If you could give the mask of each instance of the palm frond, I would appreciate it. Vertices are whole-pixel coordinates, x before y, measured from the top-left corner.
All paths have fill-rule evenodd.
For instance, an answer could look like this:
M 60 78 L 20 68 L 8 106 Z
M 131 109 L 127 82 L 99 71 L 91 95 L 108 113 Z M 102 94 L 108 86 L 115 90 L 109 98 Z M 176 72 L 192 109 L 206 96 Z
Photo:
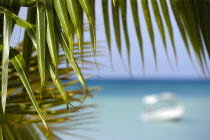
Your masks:
M 6 101 L 7 94 L 8 78 L 8 71 L 9 59 L 10 45 L 10 41 L 12 29 L 12 21 L 11 17 L 5 14 L 4 15 L 4 29 L 3 34 L 4 38 L 3 39 L 3 43 L 4 47 L 1 49 L 3 49 L 2 58 L 2 75 L 1 92 L 2 96 L 1 99 L 3 114 L 5 113 Z
M 5 111 L 6 115 L 16 108 L 24 114 L 34 114 L 38 113 L 47 128 L 46 121 L 41 111 L 44 107 L 48 107 L 60 105 L 64 103 L 68 104 L 74 101 L 81 104 L 77 107 L 81 107 L 85 98 L 91 96 L 84 77 L 84 71 L 82 74 L 82 69 L 90 69 L 85 64 L 90 65 L 94 64 L 99 65 L 95 62 L 90 62 L 85 58 L 100 56 L 100 51 L 96 51 L 96 30 L 95 24 L 97 21 L 95 14 L 96 11 L 95 0 L 50 0 L 46 1 L 28 0 L 0 0 L 0 45 L 3 50 L 1 58 L 4 62 L 1 66 L 2 86 L 1 91 L 3 110 L 7 104 L 5 96 L 7 94 L 7 102 L 14 101 L 9 99 L 11 95 L 21 95 L 27 102 L 18 103 L 14 106 L 10 106 Z M 101 0 L 105 29 L 106 37 L 110 54 L 112 49 L 111 43 L 115 40 L 117 45 L 117 49 L 123 59 L 122 50 L 122 45 L 124 40 L 127 48 L 128 64 L 130 68 L 130 57 L 132 56 L 130 43 L 131 41 L 129 36 L 131 31 L 127 24 L 129 5 L 132 12 L 138 44 L 140 51 L 142 66 L 144 70 L 144 56 L 145 44 L 143 47 L 144 34 L 141 29 L 142 20 L 146 22 L 146 27 L 148 31 L 156 67 L 158 67 L 157 46 L 156 48 L 155 37 L 160 36 L 167 55 L 169 59 L 174 56 L 169 56 L 167 49 L 166 33 L 168 31 L 175 58 L 179 61 L 176 48 L 174 28 L 172 23 L 172 18 L 174 17 L 187 51 L 190 58 L 193 63 L 198 63 L 203 74 L 207 76 L 210 70 L 209 66 L 210 50 L 210 31 L 208 27 L 210 20 L 210 16 L 207 14 L 210 10 L 210 2 L 203 0 L 195 0 L 191 1 L 181 0 L 172 0 L 168 1 L 164 0 L 143 0 L 139 1 L 135 0 L 125 1 L 127 0 Z M 63 85 L 62 80 L 74 74 L 83 87 L 82 94 L 76 92 L 82 96 L 76 99 L 69 95 L 69 91 L 65 90 L 65 84 Z M 10 39 L 14 24 L 24 28 L 27 33 L 24 39 L 23 44 L 15 48 L 10 48 Z M 15 128 L 8 126 L 1 126 L 5 139 L 15 139 L 12 135 Z M 29 7 L 27 20 L 21 19 L 18 14 L 21 5 Z M 90 31 L 91 39 L 84 43 L 84 32 Z M 59 68 L 59 64 L 64 63 L 66 60 L 71 65 L 64 69 Z M 85 24 L 83 16 L 84 12 L 89 23 Z M 33 125 L 29 124 L 25 128 L 35 129 Z M 43 93 L 42 99 L 38 99 L 37 94 Z M 144 16 L 140 21 L 139 12 L 143 13 Z M 193 62 L 192 55 L 196 55 L 196 62 Z M 27 131 L 27 138 L 32 137 L 31 133 Z M 153 31 L 156 26 L 160 32 L 157 33 Z M 54 100 L 51 96 L 58 97 L 59 95 L 59 100 Z M 114 33 L 111 38 L 111 31 L 113 25 Z M 121 32 L 124 32 L 125 39 L 122 39 Z M 113 23 L 110 23 L 110 18 L 113 18 Z M 76 34 L 78 40 L 73 40 Z M 61 114 L 68 110 L 63 109 Z M 59 139 L 54 133 L 50 132 L 54 136 Z M 24 113 L 23 106 L 27 108 Z M 44 113 L 52 113 L 52 111 L 47 111 Z M 85 28 L 90 25 L 90 30 Z M 20 135 L 14 137 L 19 139 Z M 108 10 L 111 6 L 111 11 Z M 40 87 L 40 80 L 41 82 L 41 90 Z M 38 127 L 41 131 L 41 127 L 35 126 Z M 37 137 L 33 136 L 34 140 Z M 52 102 L 46 100 L 52 100 Z
M 11 48 L 10 55 L 10 59 L 14 66 L 9 65 L 9 75 L 10 87 L 14 80 L 15 86 L 13 83 L 12 87 L 16 89 L 16 90 L 10 93 L 7 99 L 7 107 L 5 115 L 5 120 L 1 126 L 3 129 L 3 134 L 4 138 L 15 139 L 20 139 L 24 138 L 37 139 L 44 139 L 40 137 L 40 132 L 47 139 L 46 131 L 43 126 L 39 124 L 41 121 L 37 115 L 37 111 L 33 109 L 33 105 L 34 101 L 39 113 L 39 107 L 42 111 L 45 117 L 45 121 L 48 123 L 49 129 L 49 137 L 57 138 L 62 139 L 57 136 L 58 130 L 56 127 L 61 127 L 62 124 L 81 122 L 87 119 L 91 119 L 88 114 L 80 113 L 78 115 L 78 110 L 82 110 L 86 108 L 91 108 L 96 106 L 94 105 L 88 105 L 71 108 L 68 111 L 69 115 L 63 118 L 62 115 L 66 114 L 67 110 L 62 107 L 64 103 L 62 95 L 59 90 L 61 89 L 65 92 L 68 97 L 68 103 L 72 103 L 76 102 L 81 103 L 86 93 L 84 89 L 80 89 L 72 91 L 70 90 L 64 90 L 64 87 L 70 86 L 79 82 L 79 80 L 72 80 L 63 84 L 62 83 L 53 85 L 54 78 L 47 80 L 47 84 L 43 95 L 40 99 L 40 92 L 39 85 L 40 77 L 36 77 L 39 75 L 38 66 L 38 62 L 37 55 L 32 56 L 30 66 L 28 71 L 28 75 L 30 78 L 30 86 L 27 81 L 27 78 L 23 76 L 23 69 L 25 69 L 24 63 L 22 57 L 17 50 Z M 59 68 L 58 75 L 61 80 L 62 76 L 69 77 L 73 76 L 73 68 L 69 69 L 65 68 Z M 22 90 L 18 90 L 22 87 L 21 80 L 25 86 L 26 91 Z M 25 94 L 28 90 L 32 90 L 29 92 L 33 92 L 33 94 L 29 96 Z M 61 132 L 70 133 L 64 131 L 71 129 L 66 129 L 66 125 Z M 18 72 L 20 78 L 15 74 L 14 67 Z M 21 128 L 21 133 L 13 134 L 13 133 L 19 130 Z M 59 59 L 59 64 L 62 64 L 63 59 Z M 76 129 L 74 123 L 72 125 L 72 129 Z M 59 58 L 65 57 L 65 55 L 59 55 Z M 97 90 L 93 88 L 89 88 L 90 91 Z M 56 87 L 56 85 L 62 85 L 62 87 Z M 3 46 L 1 44 L 0 49 L 2 50 Z M 87 54 L 93 52 L 87 51 Z M 30 133 L 30 131 L 34 131 L 34 133 Z M 74 136 L 74 132 L 70 134 Z M 72 119 L 77 117 L 79 119 Z M 84 125 L 89 123 L 87 121 Z M 81 118 L 82 115 L 85 118 Z M 13 88 L 8 88 L 11 90 Z

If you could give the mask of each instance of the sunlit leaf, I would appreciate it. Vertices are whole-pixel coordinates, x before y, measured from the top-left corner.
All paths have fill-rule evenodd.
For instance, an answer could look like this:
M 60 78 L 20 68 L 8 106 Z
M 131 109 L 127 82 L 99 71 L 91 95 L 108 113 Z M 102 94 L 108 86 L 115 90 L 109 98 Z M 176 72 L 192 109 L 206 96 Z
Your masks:
M 57 15 L 57 16 L 59 19 L 61 25 L 64 31 L 65 35 L 67 38 L 68 39 L 71 52 L 72 54 L 73 52 L 73 48 L 74 40 L 73 36 L 74 38 L 74 30 L 71 24 L 71 23 L 68 18 L 66 7 L 66 2 L 63 0 L 54 0 L 54 5 Z M 56 18 L 55 20 L 57 20 Z
M 2 63 L 2 73 L 1 90 L 2 97 L 1 99 L 3 114 L 5 113 L 6 102 L 7 94 L 8 78 L 8 73 L 9 57 L 10 45 L 10 41 L 12 29 L 12 18 L 9 16 L 5 14 L 4 15 L 4 22 L 3 35 L 4 39 L 3 37 L 3 42 L 4 48 L 3 46 Z
M 76 33 L 78 38 L 80 53 L 82 50 L 82 41 L 83 41 L 81 37 L 82 36 L 81 23 L 82 22 L 83 22 L 83 20 L 81 21 L 79 17 L 80 16 L 82 15 L 79 15 L 79 12 L 77 7 L 76 0 L 66 0 L 67 8 L 72 21 L 76 30 Z
M 33 43 L 30 38 L 28 34 L 26 33 L 24 34 L 23 45 L 23 52 L 22 54 L 26 64 L 26 72 L 28 72 L 31 60 L 31 56 L 33 51 Z M 36 8 L 28 8 L 28 12 L 27 19 L 28 22 L 33 23 L 35 24 L 36 22 Z M 28 77 L 28 74 L 27 75 Z
M 62 47 L 67 58 L 71 65 L 74 70 L 74 71 L 83 87 L 85 88 L 86 92 L 86 93 L 82 101 L 82 103 L 83 103 L 87 96 L 87 94 L 89 94 L 90 93 L 88 89 L 82 73 L 74 57 L 70 51 L 69 46 L 68 48 L 68 44 L 65 39 L 62 33 L 61 32 L 61 37 L 58 39 L 63 42 L 60 43 L 62 43 Z
M 41 94 L 42 96 L 45 86 L 45 81 L 46 83 L 45 74 L 45 35 L 46 37 L 45 32 L 46 32 L 45 29 L 45 16 L 44 5 L 40 2 L 38 2 L 37 11 L 37 21 L 36 25 L 37 25 L 36 31 L 37 33 L 36 40 L 37 38 L 37 51 L 38 59 L 39 71 L 41 79 L 41 87 L 40 92 L 41 90 Z
M 29 82 L 28 79 L 25 74 L 25 63 L 22 57 L 19 53 L 19 52 L 14 49 L 10 49 L 10 60 L 14 66 L 18 73 L 25 88 L 34 106 L 42 121 L 47 131 L 48 131 L 48 127 L 45 120 L 43 115 L 37 103 L 33 93 Z M 0 50 L 4 49 L 3 48 L 3 45 L 0 45 Z
M 65 90 L 62 83 L 59 78 L 55 75 L 53 65 L 49 63 L 51 62 L 47 61 L 48 68 L 52 79 L 54 82 L 58 90 L 62 97 L 66 104 L 67 103 L 68 105 L 68 98 Z
M 54 25 L 53 9 L 52 2 L 52 0 L 45 0 L 44 2 L 46 11 L 47 25 L 47 32 L 46 37 L 47 35 L 47 41 L 49 49 L 50 55 L 52 59 L 52 62 L 56 70 L 57 68 L 58 70 L 58 58 L 57 56 L 58 52 L 56 46 L 55 36 Z M 57 73 L 56 71 L 55 73 Z
M 34 45 L 35 47 L 36 45 L 36 39 L 35 35 L 36 37 L 35 33 L 36 35 L 35 29 L 35 25 L 31 24 L 20 18 L 12 12 L 2 6 L 0 6 L 0 13 L 4 13 L 11 17 L 15 22 L 15 24 L 19 26 L 24 28 L 26 30 L 30 37 Z
M 92 35 L 91 33 L 93 40 L 92 44 L 93 42 L 93 50 L 95 55 L 96 51 L 96 41 L 95 28 L 95 24 L 93 14 L 91 11 L 90 4 L 89 0 L 79 0 L 80 3 L 84 11 L 85 12 L 90 24 L 92 28 L 91 31 L 92 29 Z

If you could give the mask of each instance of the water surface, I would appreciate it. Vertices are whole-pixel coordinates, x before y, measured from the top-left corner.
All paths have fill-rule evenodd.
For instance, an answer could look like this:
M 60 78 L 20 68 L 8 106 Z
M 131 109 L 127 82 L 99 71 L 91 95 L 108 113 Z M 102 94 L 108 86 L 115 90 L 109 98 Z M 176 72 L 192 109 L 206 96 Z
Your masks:
M 100 80 L 96 81 L 92 80 L 88 80 L 88 86 L 94 86 L 98 85 L 104 88 L 99 92 L 93 94 L 97 94 L 93 99 L 89 99 L 86 104 L 93 102 L 99 105 L 98 111 L 99 110 L 97 119 L 99 123 L 87 125 L 87 127 L 91 128 L 91 131 L 84 131 L 80 130 L 74 132 L 81 134 L 87 136 L 96 140 L 170 140 L 210 140 L 210 134 L 209 132 L 210 128 L 210 113 L 209 109 L 210 105 L 210 81 L 194 80 L 136 80 L 132 81 L 128 80 Z M 145 122 L 140 119 L 140 114 L 144 111 L 144 107 L 141 102 L 141 98 L 146 95 L 159 93 L 161 92 L 171 92 L 175 93 L 177 97 L 179 102 L 185 106 L 186 110 L 182 121 L 176 122 Z M 78 138 L 71 138 L 76 140 Z M 69 138 L 65 137 L 66 140 Z

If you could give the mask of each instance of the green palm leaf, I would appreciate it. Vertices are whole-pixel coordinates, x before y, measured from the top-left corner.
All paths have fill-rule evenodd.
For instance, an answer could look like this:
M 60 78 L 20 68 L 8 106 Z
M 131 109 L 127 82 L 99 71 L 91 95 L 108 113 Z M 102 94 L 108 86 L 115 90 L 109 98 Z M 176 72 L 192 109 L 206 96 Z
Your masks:
M 120 0 L 120 8 L 122 20 L 123 27 L 125 39 L 127 51 L 128 58 L 129 70 L 130 75 L 131 73 L 131 61 L 130 56 L 131 58 L 130 53 L 130 42 L 128 30 L 127 25 L 127 5 L 126 0 Z
M 170 18 L 167 4 L 166 0 L 160 0 L 160 4 L 162 9 L 164 18 L 166 22 L 167 27 L 169 34 L 173 49 L 174 54 L 175 56 L 176 62 L 178 65 L 177 54 L 174 41 L 173 28 L 172 27 Z
M 73 40 L 74 32 L 73 25 L 71 25 L 69 20 L 68 17 L 66 8 L 65 4 L 66 5 L 65 1 L 61 0 L 54 0 L 54 6 L 57 14 L 57 18 L 58 17 L 62 27 L 64 31 L 65 35 L 67 38 L 68 39 L 71 52 L 72 53 L 73 53 L 73 49 L 74 39 Z
M 198 47 L 201 45 L 202 47 L 202 45 L 198 28 L 196 24 L 196 20 L 194 19 L 193 19 L 189 21 L 188 17 L 189 15 L 190 17 L 192 16 L 187 14 L 191 14 L 189 13 L 193 12 L 191 8 L 187 6 L 182 2 L 179 1 L 177 4 L 178 4 L 178 7 L 180 11 L 181 16 L 183 20 L 183 23 L 185 27 L 187 33 L 190 41 L 192 43 L 193 49 L 196 55 L 198 62 L 201 67 L 203 73 L 205 74 L 204 65 L 202 60 L 202 56 L 200 50 L 202 48 Z M 192 11 L 190 12 L 186 12 L 186 10 Z M 191 4 L 190 2 L 189 4 Z
M 50 54 L 51 58 L 52 58 L 52 62 L 55 68 L 56 71 L 58 69 L 58 53 L 56 45 L 55 37 L 54 24 L 54 20 L 53 11 L 52 0 L 45 0 L 44 2 L 46 11 L 47 25 L 47 32 L 46 37 L 47 35 L 47 41 Z M 56 73 L 58 72 L 54 72 Z
M 45 16 L 44 5 L 40 2 L 38 2 L 37 11 L 37 24 L 36 22 L 37 29 L 36 27 L 37 31 L 35 32 L 37 32 L 36 36 L 37 42 L 37 49 L 38 61 L 39 69 L 41 80 L 41 87 L 40 92 L 41 90 L 41 96 L 42 96 L 45 86 L 45 80 L 46 82 L 45 75 L 45 35 L 46 37 L 45 32 Z
M 12 18 L 9 16 L 5 14 L 4 15 L 4 29 L 3 34 L 4 38 L 3 42 L 4 48 L 3 46 L 2 61 L 2 75 L 1 92 L 2 96 L 1 101 L 2 105 L 3 115 L 5 112 L 6 100 L 7 94 L 8 78 L 8 73 L 9 57 L 10 45 L 10 41 L 12 29 Z
M 81 40 L 82 33 L 81 26 L 81 22 L 79 16 L 82 16 L 78 14 L 80 13 L 79 12 L 77 7 L 76 0 L 66 0 L 67 8 L 72 21 L 76 30 L 77 38 L 78 36 L 79 47 L 80 53 L 82 50 L 82 41 L 84 40 Z
M 26 68 L 24 60 L 20 54 L 19 53 L 19 52 L 14 49 L 10 49 L 10 60 L 14 66 L 19 75 L 24 86 L 27 91 L 28 94 L 34 106 L 42 121 L 47 131 L 49 131 L 48 128 L 48 127 L 45 120 L 43 115 L 38 105 L 34 96 L 30 85 L 28 79 L 25 74 L 25 68 Z M 0 44 L 0 50 L 4 49 L 3 48 L 3 45 Z
M 1 125 L 0 128 L 0 140 L 3 140 L 2 127 Z
M 67 95 L 62 83 L 59 78 L 55 75 L 53 65 L 48 61 L 47 63 L 48 67 L 51 77 L 54 82 L 54 83 L 56 86 L 63 99 L 68 106 L 68 101 L 69 103 Z
M 160 13 L 160 12 L 157 1 L 155 0 L 153 0 L 151 1 L 154 13 L 157 23 L 161 36 L 163 42 L 166 52 L 167 52 L 166 44 L 165 33 L 162 20 Z
M 96 39 L 95 28 L 95 24 L 93 14 L 90 7 L 90 3 L 89 0 L 79 0 L 80 3 L 84 11 L 85 12 L 91 26 L 91 36 L 93 39 L 93 43 L 92 41 L 93 45 L 93 51 L 95 55 L 96 52 Z
M 194 60 L 197 61 L 203 74 L 207 76 L 209 72 L 210 36 L 209 29 L 210 15 L 209 17 L 210 6 L 208 1 L 198 0 L 187 1 L 183 0 L 172 0 L 168 1 L 164 0 L 141 0 L 141 4 L 144 16 L 144 20 L 140 20 L 138 0 L 103 0 L 99 1 L 91 0 L 46 0 L 42 1 L 28 0 L 0 0 L 0 49 L 3 50 L 1 61 L 6 62 L 1 65 L 2 69 L 1 77 L 2 89 L 2 106 L 6 116 L 4 122 L 1 117 L 1 131 L 0 135 L 1 139 L 12 139 L 16 140 L 27 139 L 40 139 L 39 134 L 44 134 L 47 127 L 46 122 L 61 125 L 58 127 L 51 127 L 49 139 L 60 139 L 56 134 L 56 130 L 66 134 L 68 124 L 74 130 L 79 125 L 84 123 L 71 123 L 77 120 L 81 119 L 83 114 L 74 115 L 70 113 L 77 113 L 78 110 L 93 106 L 81 106 L 68 109 L 70 118 L 60 116 L 67 112 L 65 108 L 59 109 L 53 109 L 65 103 L 68 105 L 74 102 L 83 102 L 85 98 L 92 95 L 87 95 L 91 89 L 87 87 L 84 77 L 89 75 L 88 70 L 92 69 L 93 65 L 101 65 L 88 59 L 103 55 L 99 49 L 96 56 L 96 28 L 95 24 L 99 18 L 94 17 L 98 9 L 95 2 L 101 2 L 105 29 L 105 33 L 108 44 L 109 54 L 111 59 L 112 54 L 111 41 L 116 41 L 118 51 L 122 60 L 124 57 L 122 51 L 122 41 L 125 41 L 127 52 L 129 69 L 131 64 L 130 57 L 132 55 L 130 43 L 131 40 L 129 22 L 127 13 L 132 12 L 133 19 L 140 52 L 143 70 L 144 70 L 144 57 L 143 40 L 146 38 L 141 31 L 142 21 L 146 21 L 145 27 L 148 31 L 156 67 L 157 63 L 155 37 L 161 36 L 166 54 L 169 61 L 169 57 L 167 52 L 165 31 L 168 30 L 169 36 L 176 61 L 178 60 L 178 52 L 176 52 L 175 43 L 176 38 L 174 29 L 178 27 L 188 54 L 194 67 Z M 15 24 L 25 29 L 27 33 L 23 42 L 19 43 L 15 48 L 10 48 L 9 41 L 14 24 Z M 27 21 L 23 20 L 17 14 L 21 6 L 30 6 Z M 84 88 L 72 91 L 64 89 L 65 87 L 70 86 L 79 81 Z M 90 40 L 86 40 L 84 35 L 87 31 L 90 32 Z M 83 13 L 85 13 L 89 23 L 84 23 Z M 64 68 L 62 64 L 67 60 L 70 65 Z M 76 32 L 78 42 L 74 44 L 74 36 Z M 112 26 L 114 31 L 113 40 L 111 40 L 111 32 Z M 159 32 L 153 32 L 157 25 Z M 110 23 L 110 14 L 113 19 L 113 23 Z M 38 94 L 44 93 L 41 100 Z M 123 31 L 125 39 L 120 38 Z M 37 123 L 43 121 L 44 127 Z M 71 80 L 66 83 L 61 83 L 65 80 Z M 22 126 L 17 129 L 14 125 L 18 125 Z M 44 119 L 42 112 L 47 114 Z M 37 9 L 37 14 L 32 12 Z M 155 20 L 151 19 L 153 14 Z M 41 79 L 41 90 L 39 89 Z M 34 24 L 37 18 L 37 25 Z M 175 19 L 176 23 L 171 24 Z M 192 59 L 195 53 L 196 58 Z M 166 23 L 165 29 L 163 23 Z M 38 129 L 40 133 L 35 132 Z M 131 8 L 128 7 L 130 3 Z M 122 22 L 122 28 L 120 27 Z
M 84 13 L 82 8 L 79 2 L 80 1 L 76 1 L 78 13 L 79 14 L 79 18 L 80 24 L 79 23 L 80 28 L 79 26 L 81 33 L 80 37 L 81 43 L 81 54 L 80 52 L 81 56 L 81 60 L 84 61 L 83 55 L 83 51 L 85 43 L 84 42 L 84 20 L 83 22 L 84 18 L 83 20 L 84 16 Z M 82 62 L 83 67 L 84 65 L 84 63 Z
M 35 25 L 32 24 L 27 22 L 27 21 L 24 20 L 20 18 L 11 11 L 6 8 L 5 8 L 2 6 L 0 6 L 0 13 L 3 13 L 9 16 L 14 20 L 15 24 L 19 26 L 24 28 L 26 30 L 30 37 L 35 47 L 36 45 L 36 39 L 35 35 L 36 37 Z
M 151 42 L 153 50 L 154 60 L 155 60 L 156 68 L 157 70 L 157 58 L 155 45 L 154 34 L 153 30 L 152 23 L 149 10 L 148 4 L 148 0 L 142 0 L 141 3 L 142 1 L 142 6 L 145 19 L 146 20 L 147 28 L 148 29 Z
M 171 67 L 172 69 L 172 66 L 168 55 L 168 51 L 166 46 L 166 42 L 165 31 L 163 26 L 163 22 L 161 17 L 160 12 L 157 1 L 156 0 L 152 0 L 151 2 L 152 4 L 153 10 L 157 23 L 160 33 L 164 46 L 164 47 L 166 54 L 169 64 Z
M 135 29 L 138 40 L 138 42 L 140 50 L 141 59 L 143 71 L 144 73 L 144 66 L 145 66 L 144 62 L 144 58 L 143 45 L 142 37 L 141 33 L 140 24 L 138 10 L 138 5 L 137 0 L 130 0 L 131 4 L 131 7 L 133 19 L 135 25 Z
M 74 70 L 74 71 L 82 85 L 85 89 L 86 93 L 82 101 L 82 103 L 83 103 L 89 93 L 90 93 L 88 89 L 82 73 L 75 59 L 70 50 L 68 46 L 68 44 L 63 35 L 62 34 L 61 32 L 61 37 L 57 36 L 59 37 L 59 41 L 63 41 L 61 42 L 62 46 L 62 47 L 66 56 L 68 60 L 72 66 L 72 67 Z
M 120 26 L 119 11 L 119 1 L 117 0 L 115 0 L 115 5 L 113 2 L 112 5 L 112 13 L 113 23 L 115 34 L 116 42 L 118 50 L 118 51 L 120 54 L 121 55 L 122 55 L 121 42 L 121 40 L 120 33 L 121 35 L 120 30 Z
M 108 45 L 108 47 L 110 59 L 111 63 L 110 61 L 112 68 L 113 66 L 112 62 L 112 58 L 111 43 L 111 38 L 110 31 L 110 27 L 109 23 L 110 25 L 109 16 L 109 9 L 108 11 L 109 7 L 109 0 L 102 0 L 102 3 L 103 17 L 105 30 L 106 38 Z
M 36 4 L 36 0 L 0 0 L 0 4 L 11 5 L 18 6 L 16 5 L 22 6 L 26 6 L 26 7 L 35 5 Z

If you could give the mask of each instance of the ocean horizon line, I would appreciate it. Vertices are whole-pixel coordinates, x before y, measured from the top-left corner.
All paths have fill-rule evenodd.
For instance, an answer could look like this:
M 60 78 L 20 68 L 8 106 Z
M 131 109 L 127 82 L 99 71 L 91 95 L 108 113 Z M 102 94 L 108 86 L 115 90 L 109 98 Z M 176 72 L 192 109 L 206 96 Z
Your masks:
M 178 81 L 182 82 L 183 81 L 190 82 L 195 81 L 196 83 L 196 81 L 200 82 L 204 81 L 202 82 L 210 82 L 210 78 L 131 78 L 133 79 L 129 78 L 124 78 L 125 77 L 121 78 L 90 78 L 86 80 L 89 81 L 174 81 L 178 82 Z

